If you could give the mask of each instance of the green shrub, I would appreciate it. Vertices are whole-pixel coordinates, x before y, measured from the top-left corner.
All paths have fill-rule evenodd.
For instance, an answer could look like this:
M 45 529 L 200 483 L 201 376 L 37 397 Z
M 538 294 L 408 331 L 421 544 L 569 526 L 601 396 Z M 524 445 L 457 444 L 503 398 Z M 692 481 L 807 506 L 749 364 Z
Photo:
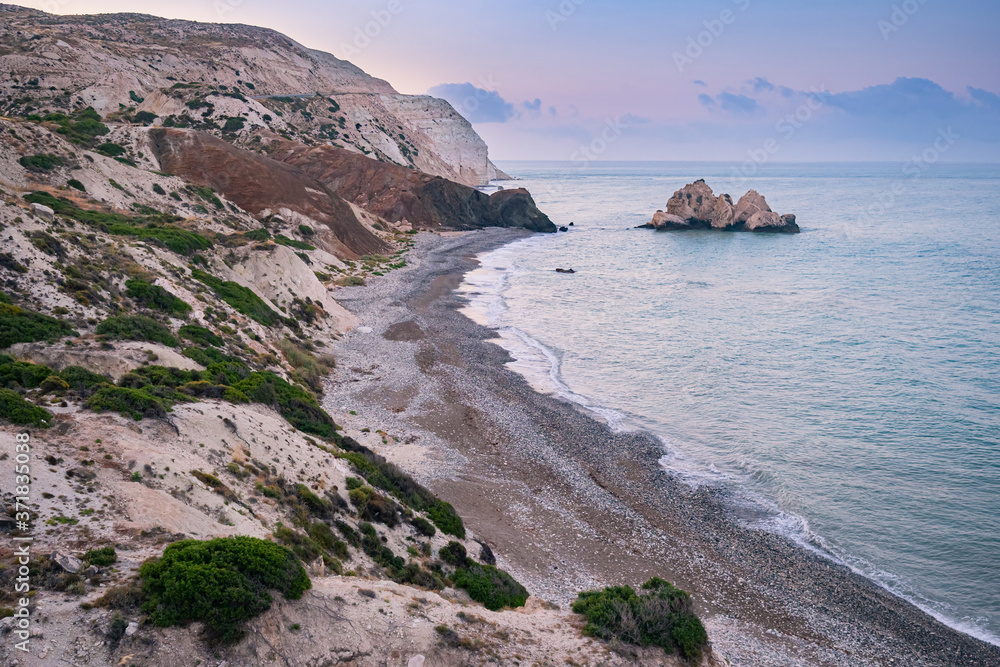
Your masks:
M 81 192 L 86 192 L 86 189 L 82 182 L 76 179 L 69 179 L 67 182 L 67 186 L 75 189 Z
M 126 154 L 126 149 L 117 143 L 109 142 L 98 145 L 94 150 L 97 152 L 109 157 L 117 157 Z
M 419 534 L 428 537 L 432 537 L 436 534 L 436 530 L 433 524 L 421 517 L 415 516 L 411 521 L 411 523 L 416 529 Z
M 154 183 L 152 187 L 153 192 L 159 195 L 166 195 L 166 193 L 164 189 L 158 183 Z
M 189 256 L 198 251 L 210 249 L 212 245 L 208 239 L 194 232 L 166 226 L 139 227 L 129 224 L 114 224 L 108 226 L 108 232 L 115 235 L 124 236 L 131 236 L 144 240 L 153 240 L 158 241 L 172 251 L 178 254 Z
M 224 281 L 199 269 L 194 269 L 191 276 L 213 289 L 220 298 L 239 312 L 268 327 L 283 320 L 282 317 L 275 312 L 258 296 L 250 289 L 231 281 Z
M 52 343 L 61 338 L 78 334 L 65 322 L 53 317 L 41 314 L 6 303 L 0 302 L 0 349 L 6 348 L 16 343 L 44 341 Z
M 19 159 L 19 163 L 27 170 L 35 172 L 40 172 L 49 171 L 64 164 L 63 160 L 57 155 L 45 153 L 46 154 L 38 154 L 30 156 L 24 156 Z
M 91 145 L 96 137 L 108 134 L 111 130 L 102 123 L 100 115 L 90 106 L 85 109 L 75 112 L 71 117 L 61 113 L 50 114 L 44 117 L 43 120 L 57 122 L 60 126 L 56 131 L 65 136 L 74 143 L 82 145 Z
M 32 425 L 42 428 L 47 428 L 52 424 L 53 415 L 46 410 L 27 401 L 18 393 L 10 389 L 2 388 L 0 392 L 0 418 L 16 425 Z
M 311 251 L 316 249 L 315 247 L 307 243 L 292 239 L 282 235 L 275 235 L 274 240 L 276 243 L 301 250 L 307 250 Z
M 110 379 L 106 377 L 90 371 L 78 366 L 70 366 L 59 372 L 59 376 L 69 384 L 71 390 L 81 391 L 88 390 L 106 383 L 110 383 Z
M 96 333 L 113 339 L 158 342 L 171 347 L 177 347 L 179 342 L 165 325 L 149 317 L 141 315 L 132 316 L 122 315 L 106 319 L 97 326 Z
M 298 226 L 299 233 L 305 236 L 312 236 L 316 233 L 310 226 L 302 224 Z
M 446 546 L 441 548 L 439 552 L 439 556 L 442 561 L 457 568 L 463 568 L 470 564 L 467 554 L 467 550 L 461 543 L 454 541 L 450 541 Z
M 118 213 L 81 209 L 65 199 L 55 197 L 47 192 L 34 192 L 24 197 L 25 201 L 47 205 L 57 213 L 96 227 L 113 235 L 135 237 L 142 240 L 158 242 L 174 252 L 187 256 L 211 248 L 212 244 L 208 239 L 196 233 L 163 224 L 167 222 L 177 222 L 180 218 L 160 213 L 142 218 L 138 218 Z M 111 181 L 112 185 L 122 189 L 117 183 Z M 148 226 L 137 226 L 143 222 Z
M 264 228 L 259 228 L 254 230 L 243 232 L 242 236 L 247 239 L 253 241 L 262 242 L 271 238 L 270 232 Z
M 106 567 L 114 564 L 117 560 L 117 554 L 114 546 L 108 546 L 98 549 L 90 550 L 84 554 L 83 559 L 85 562 L 98 567 Z
M 169 407 L 162 398 L 153 395 L 141 389 L 112 386 L 106 386 L 98 389 L 87 401 L 87 408 L 97 412 L 107 410 L 114 411 L 138 421 L 144 418 L 161 418 L 166 416 Z
M 457 587 L 465 589 L 473 599 L 481 603 L 488 609 L 495 611 L 508 607 L 514 608 L 524 606 L 529 595 L 527 590 L 508 573 L 493 566 L 482 564 L 472 564 L 466 568 L 459 568 L 451 578 Z
M 707 634 L 701 622 L 694 613 L 690 595 L 665 581 L 654 577 L 644 584 L 639 594 L 628 586 L 612 587 L 599 591 L 581 592 L 572 607 L 573 612 L 586 617 L 585 634 L 607 640 L 616 640 L 640 646 L 659 646 L 669 653 L 677 651 L 685 658 L 693 662 L 699 661 L 708 642 Z
M 223 133 L 232 133 L 244 129 L 245 119 L 241 117 L 229 117 L 226 121 L 222 129 Z
M 215 208 L 220 209 L 224 208 L 222 202 L 210 187 L 202 186 L 188 185 L 185 189 L 212 204 Z
M 126 293 L 146 307 L 166 312 L 170 314 L 181 316 L 185 315 L 191 311 L 191 306 L 162 287 L 154 285 L 139 279 L 131 279 L 126 282 Z
M 243 623 L 269 609 L 273 600 L 270 590 L 280 591 L 287 599 L 297 599 L 312 586 L 308 576 L 293 553 L 288 549 L 274 543 L 250 537 L 235 537 L 202 541 L 188 540 L 169 545 L 161 558 L 144 564 L 138 573 L 142 581 L 143 609 L 158 627 L 167 627 L 202 620 L 213 637 L 223 641 L 233 641 L 241 637 Z
M 140 111 L 132 116 L 132 122 L 137 124 L 148 125 L 152 123 L 158 117 L 155 113 L 144 111 Z
M 330 416 L 321 408 L 314 397 L 303 389 L 290 384 L 272 372 L 252 372 L 244 379 L 232 385 L 234 389 L 247 396 L 251 402 L 273 405 L 278 411 L 292 426 L 305 433 L 325 438 L 334 438 L 337 427 Z
M 181 337 L 196 343 L 207 346 L 221 346 L 225 343 L 221 338 L 208 329 L 197 325 L 182 325 L 178 332 Z
M 398 499 L 416 511 L 426 512 L 428 516 L 443 533 L 464 539 L 465 533 L 463 522 L 450 504 L 440 499 L 396 466 L 349 437 L 343 437 L 338 444 L 347 452 L 338 456 L 349 461 L 366 479 L 373 486 L 389 492 Z

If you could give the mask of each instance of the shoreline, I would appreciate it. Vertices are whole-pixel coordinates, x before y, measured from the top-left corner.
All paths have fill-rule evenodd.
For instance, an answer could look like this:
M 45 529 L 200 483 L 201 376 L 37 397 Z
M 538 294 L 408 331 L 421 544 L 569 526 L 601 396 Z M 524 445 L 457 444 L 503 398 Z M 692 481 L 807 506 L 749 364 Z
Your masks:
M 717 652 L 735 664 L 906 665 L 1000 664 L 1000 649 L 950 628 L 870 580 L 781 536 L 741 527 L 735 509 L 718 489 L 690 487 L 671 477 L 659 463 L 664 451 L 657 437 L 645 432 L 615 432 L 574 404 L 533 390 L 525 379 L 505 366 L 511 357 L 492 341 L 497 334 L 460 313 L 468 298 L 456 292 L 466 272 L 476 266 L 475 256 L 530 235 L 497 228 L 447 238 L 422 233 L 407 258 L 409 266 L 360 288 L 338 290 L 336 300 L 363 320 L 363 325 L 334 346 L 339 361 L 325 405 L 351 435 L 379 424 L 389 432 L 385 443 L 372 433 L 363 442 L 427 482 L 436 493 L 454 504 L 473 533 L 493 548 L 500 562 L 535 595 L 565 607 L 582 590 L 607 585 L 640 583 L 654 574 L 673 581 L 693 594 Z

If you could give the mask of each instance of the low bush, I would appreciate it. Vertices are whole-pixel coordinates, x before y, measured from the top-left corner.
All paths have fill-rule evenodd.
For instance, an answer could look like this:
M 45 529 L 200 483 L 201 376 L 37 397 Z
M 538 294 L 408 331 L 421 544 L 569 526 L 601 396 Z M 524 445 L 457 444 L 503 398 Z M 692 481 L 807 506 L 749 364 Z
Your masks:
M 145 307 L 165 312 L 172 315 L 181 316 L 185 315 L 191 311 L 191 307 L 185 302 L 164 288 L 139 279 L 131 279 L 126 282 L 126 294 L 135 299 Z
M 335 438 L 337 427 L 330 416 L 321 408 L 314 397 L 302 388 L 290 384 L 272 372 L 265 371 L 250 373 L 246 378 L 232 385 L 233 389 L 246 396 L 251 402 L 262 403 L 274 406 L 278 411 L 292 426 L 305 433 L 325 438 Z
M 30 156 L 24 156 L 19 159 L 21 166 L 30 171 L 37 172 L 41 172 L 50 171 L 64 164 L 62 159 L 58 155 L 44 153 Z
M 417 531 L 420 534 L 427 537 L 432 537 L 436 534 L 436 530 L 433 524 L 421 517 L 415 516 L 411 521 L 411 523 Z
M 109 142 L 98 145 L 94 150 L 97 152 L 109 157 L 117 157 L 126 154 L 126 149 L 117 143 Z
M 16 425 L 31 425 L 42 428 L 46 428 L 52 425 L 53 415 L 46 410 L 26 401 L 20 394 L 10 389 L 2 388 L 0 392 L 0 418 Z
M 44 341 L 50 343 L 64 337 L 78 335 L 69 324 L 56 318 L 38 313 L 15 306 L 8 303 L 0 302 L 0 349 L 6 348 L 16 343 Z
M 121 315 L 106 319 L 97 326 L 96 333 L 112 339 L 157 342 L 172 347 L 176 347 L 180 344 L 167 326 L 149 317 L 141 315 Z
M 114 564 L 117 560 L 117 554 L 114 546 L 108 546 L 98 549 L 90 550 L 83 555 L 83 560 L 89 564 L 99 567 L 106 567 Z
M 99 413 L 106 410 L 117 412 L 138 421 L 144 418 L 160 418 L 165 417 L 169 408 L 169 403 L 163 399 L 141 389 L 112 386 L 106 386 L 98 389 L 88 400 L 86 404 L 89 409 Z
M 140 218 L 115 213 L 82 209 L 65 199 L 56 197 L 46 192 L 34 192 L 24 197 L 25 201 L 47 205 L 57 213 L 96 227 L 113 235 L 134 237 L 143 240 L 156 242 L 179 254 L 189 256 L 199 251 L 211 248 L 211 242 L 206 238 L 196 233 L 164 224 L 181 220 L 177 217 L 159 213 Z
M 443 533 L 464 539 L 465 529 L 461 519 L 450 504 L 440 499 L 396 466 L 350 437 L 342 437 L 338 444 L 346 452 L 338 455 L 352 463 L 355 468 L 372 486 L 387 491 L 405 504 L 417 511 L 426 512 L 428 516 Z
M 182 325 L 178 332 L 180 337 L 198 344 L 206 346 L 215 346 L 220 347 L 225 343 L 222 339 L 207 328 L 196 325 Z
M 311 251 L 316 249 L 315 247 L 307 243 L 293 239 L 287 237 L 279 234 L 274 236 L 275 243 L 301 250 L 307 250 Z
M 508 573 L 493 566 L 482 564 L 471 564 L 465 568 L 459 568 L 451 578 L 456 586 L 467 591 L 472 599 L 481 603 L 488 609 L 495 611 L 508 607 L 514 608 L 524 606 L 529 595 L 527 590 Z
M 581 592 L 572 607 L 574 613 L 582 614 L 586 619 L 585 634 L 607 640 L 616 640 L 640 646 L 659 646 L 669 653 L 678 652 L 685 658 L 693 662 L 699 661 L 708 642 L 707 632 L 694 612 L 690 595 L 661 579 L 654 577 L 644 584 L 639 594 L 629 586 L 612 587 L 599 591 Z
M 82 182 L 76 179 L 69 179 L 67 182 L 67 186 L 75 189 L 81 192 L 86 192 L 86 189 Z
M 225 302 L 241 313 L 266 326 L 271 326 L 282 321 L 282 317 L 274 311 L 258 296 L 250 289 L 231 281 L 224 281 L 199 269 L 193 269 L 192 276 L 209 287 Z
M 249 537 L 233 537 L 206 541 L 186 540 L 168 546 L 161 558 L 144 564 L 138 573 L 142 581 L 143 609 L 158 627 L 167 627 L 202 620 L 213 639 L 227 642 L 239 639 L 243 633 L 242 626 L 248 620 L 269 609 L 273 600 L 270 591 L 276 590 L 289 599 L 298 599 L 312 585 L 301 563 L 289 549 L 267 541 Z

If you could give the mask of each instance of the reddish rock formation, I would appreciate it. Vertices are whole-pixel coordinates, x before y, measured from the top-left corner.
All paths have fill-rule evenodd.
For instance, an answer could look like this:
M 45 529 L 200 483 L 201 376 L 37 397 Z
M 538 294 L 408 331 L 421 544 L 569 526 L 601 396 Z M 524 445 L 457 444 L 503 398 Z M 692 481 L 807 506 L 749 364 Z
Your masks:
M 330 229 L 337 240 L 324 249 L 341 258 L 355 258 L 362 255 L 387 252 L 388 246 L 359 221 L 353 209 L 338 196 L 293 166 L 234 146 L 207 133 L 178 129 L 154 129 L 149 132 L 152 146 L 163 171 L 183 177 L 199 185 L 209 186 L 256 217 L 288 209 Z M 325 235 L 319 235 L 316 242 L 322 244 Z
M 343 198 L 392 223 L 408 222 L 416 228 L 430 229 L 441 227 L 457 229 L 473 229 L 487 227 L 519 227 L 538 232 L 556 232 L 556 227 L 538 208 L 528 192 L 522 189 L 504 190 L 489 196 L 473 188 L 441 178 L 389 163 L 376 161 L 349 151 L 327 145 L 312 147 L 292 142 L 283 142 L 270 153 L 276 159 L 296 167 Z

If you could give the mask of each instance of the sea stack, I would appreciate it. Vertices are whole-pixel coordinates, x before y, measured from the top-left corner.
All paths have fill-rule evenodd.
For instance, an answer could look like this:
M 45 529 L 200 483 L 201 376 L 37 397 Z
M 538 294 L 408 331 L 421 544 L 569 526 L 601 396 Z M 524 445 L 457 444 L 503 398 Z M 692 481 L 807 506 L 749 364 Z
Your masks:
M 640 227 L 659 231 L 700 229 L 724 231 L 745 231 L 761 233 L 800 233 L 794 214 L 779 215 L 771 210 L 763 195 L 754 190 L 748 192 L 734 205 L 731 196 L 727 194 L 716 195 L 702 178 L 673 193 L 667 204 L 666 211 L 657 211 L 651 222 Z

